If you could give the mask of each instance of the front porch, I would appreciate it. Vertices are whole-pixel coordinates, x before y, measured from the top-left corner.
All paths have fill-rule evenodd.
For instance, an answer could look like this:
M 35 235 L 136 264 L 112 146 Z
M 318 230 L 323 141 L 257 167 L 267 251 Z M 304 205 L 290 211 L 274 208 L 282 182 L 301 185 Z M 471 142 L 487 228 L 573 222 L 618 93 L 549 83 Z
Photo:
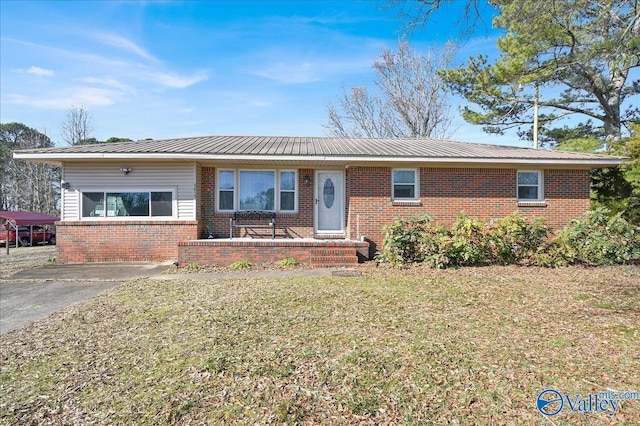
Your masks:
M 273 263 L 286 258 L 292 258 L 301 263 L 308 264 L 313 267 L 351 266 L 369 259 L 369 242 L 365 241 L 341 240 L 322 240 L 309 238 L 287 239 L 267 239 L 235 238 L 233 239 L 210 239 L 183 241 L 178 243 L 178 265 L 183 266 L 192 263 L 205 266 L 227 266 L 238 261 L 246 260 L 254 264 Z

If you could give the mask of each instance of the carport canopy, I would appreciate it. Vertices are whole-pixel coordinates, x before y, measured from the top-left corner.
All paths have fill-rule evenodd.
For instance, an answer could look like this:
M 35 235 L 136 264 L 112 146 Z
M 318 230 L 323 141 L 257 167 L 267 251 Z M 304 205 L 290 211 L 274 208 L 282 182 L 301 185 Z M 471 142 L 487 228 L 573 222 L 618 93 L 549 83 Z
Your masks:
M 0 211 L 0 223 L 7 225 L 4 231 L 0 226 L 0 232 L 7 232 L 7 237 L 5 241 L 7 256 L 9 253 L 9 233 L 12 226 L 15 230 L 19 226 L 48 225 L 53 225 L 60 218 L 53 216 L 44 214 L 39 212 L 11 211 Z M 19 240 L 16 234 L 16 248 L 18 245 Z M 33 244 L 33 237 L 31 232 L 30 234 L 31 239 L 30 243 Z
M 58 217 L 48 215 L 36 212 L 14 211 L 16 212 L 8 211 L 0 211 L 0 219 L 4 219 L 11 222 L 16 226 L 45 225 L 51 225 L 60 220 Z

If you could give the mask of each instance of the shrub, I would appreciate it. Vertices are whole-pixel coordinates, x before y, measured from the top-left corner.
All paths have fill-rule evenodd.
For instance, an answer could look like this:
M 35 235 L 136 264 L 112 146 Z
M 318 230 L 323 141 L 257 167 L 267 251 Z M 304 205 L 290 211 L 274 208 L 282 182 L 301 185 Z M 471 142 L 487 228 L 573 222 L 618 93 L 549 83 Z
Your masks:
M 235 271 L 240 270 L 244 270 L 249 269 L 253 266 L 251 262 L 247 260 L 242 260 L 234 262 L 230 265 L 231 269 Z
M 577 264 L 592 265 L 611 265 L 640 261 L 640 228 L 629 223 L 619 214 L 611 216 L 609 209 L 597 209 L 570 223 L 553 240 L 547 241 L 550 230 L 541 219 L 529 220 L 517 214 L 513 214 L 486 224 L 462 214 L 450 228 L 432 225 L 429 215 L 397 220 L 391 225 L 384 228 L 383 251 L 376 256 L 377 260 L 399 267 L 416 263 L 423 263 L 434 268 L 439 268 L 480 265 L 497 263 L 504 264 L 535 264 L 554 267 Z
M 436 226 L 428 229 L 421 243 L 422 249 L 424 256 L 423 263 L 424 263 L 433 268 L 441 269 L 450 266 L 451 262 L 450 254 L 449 252 L 454 243 L 450 230 L 443 226 Z
M 579 219 L 574 220 L 566 227 L 556 235 L 552 242 L 545 246 L 537 258 L 539 264 L 546 266 L 559 266 L 579 264 L 588 265 L 607 265 L 622 264 L 640 260 L 640 227 L 632 225 L 623 218 L 621 212 L 612 216 L 607 208 L 600 208 L 589 212 Z
M 458 219 L 450 229 L 443 226 L 431 226 L 431 219 L 429 215 L 418 216 L 406 219 L 398 219 L 391 225 L 384 228 L 385 236 L 383 243 L 383 251 L 377 255 L 376 260 L 400 267 L 416 263 L 424 263 L 434 268 L 443 268 L 453 266 L 460 266 L 477 265 L 486 263 L 488 258 L 486 239 L 483 234 L 484 223 L 474 220 L 463 214 Z
M 404 265 L 423 262 L 428 252 L 432 251 L 432 247 L 426 247 L 425 244 L 429 245 L 427 235 L 433 232 L 430 225 L 432 218 L 428 215 L 424 215 L 403 219 L 397 219 L 390 225 L 383 227 L 384 237 L 382 246 L 382 252 L 376 255 L 376 259 L 381 262 L 386 262 L 396 267 L 400 267 Z
M 471 219 L 465 214 L 461 214 L 451 228 L 450 237 L 450 242 L 445 246 L 440 246 L 440 251 L 446 253 L 450 266 L 470 266 L 486 264 L 490 259 L 490 255 L 487 238 L 485 231 L 486 224 L 476 219 Z
M 190 262 L 192 263 L 189 263 L 183 267 L 183 270 L 187 272 L 193 272 L 197 271 L 201 269 L 201 267 L 198 263 L 194 262 Z
M 299 263 L 296 259 L 292 258 L 285 258 L 278 261 L 278 265 L 279 265 L 282 267 L 292 267 L 297 266 L 300 264 Z
M 493 261 L 497 263 L 505 264 L 513 264 L 532 263 L 538 250 L 544 243 L 549 232 L 549 227 L 545 226 L 542 219 L 535 219 L 531 222 L 517 213 L 493 221 L 488 227 L 487 233 L 489 247 L 492 253 Z

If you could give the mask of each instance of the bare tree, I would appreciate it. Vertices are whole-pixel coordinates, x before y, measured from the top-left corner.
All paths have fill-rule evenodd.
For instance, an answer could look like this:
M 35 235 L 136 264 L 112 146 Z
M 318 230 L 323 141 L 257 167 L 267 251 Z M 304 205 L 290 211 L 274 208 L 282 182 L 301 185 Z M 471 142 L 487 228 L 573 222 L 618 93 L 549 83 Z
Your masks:
M 53 147 L 50 138 L 36 130 L 28 127 L 21 123 L 0 124 L 0 210 L 21 210 L 36 211 L 54 215 L 58 214 L 59 186 L 60 175 L 59 168 L 46 164 L 13 159 L 12 150 Z
M 396 10 L 400 19 L 405 21 L 404 28 L 405 32 L 410 33 L 423 29 L 429 25 L 432 21 L 433 16 L 439 10 L 446 10 L 449 15 L 455 17 L 454 28 L 458 30 L 460 38 L 465 39 L 472 35 L 475 30 L 484 28 L 485 31 L 490 28 L 492 22 L 487 22 L 483 16 L 482 6 L 484 2 L 480 0 L 387 0 L 387 8 Z
M 80 145 L 94 143 L 98 142 L 90 136 L 94 130 L 91 115 L 86 109 L 83 104 L 79 106 L 73 106 L 67 111 L 66 119 L 61 126 L 61 138 L 69 145 Z
M 378 137 L 445 138 L 451 136 L 451 109 L 438 72 L 447 68 L 457 50 L 452 44 L 448 44 L 440 51 L 431 50 L 427 55 L 418 55 L 406 41 L 401 41 L 396 52 L 385 50 L 373 66 L 377 76 L 375 83 L 377 89 L 373 95 L 365 86 L 354 86 L 348 91 L 344 90 L 342 95 L 337 99 L 337 105 L 331 104 L 327 107 L 328 119 L 324 126 L 332 136 L 347 137 Z

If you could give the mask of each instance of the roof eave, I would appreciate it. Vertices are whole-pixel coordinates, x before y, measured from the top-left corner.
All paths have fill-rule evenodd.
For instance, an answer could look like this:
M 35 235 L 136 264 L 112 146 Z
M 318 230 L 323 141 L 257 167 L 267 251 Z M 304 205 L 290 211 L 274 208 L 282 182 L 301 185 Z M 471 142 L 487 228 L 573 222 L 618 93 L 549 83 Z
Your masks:
M 563 158 L 558 159 L 540 158 L 494 157 L 410 157 L 388 156 L 374 156 L 314 155 L 310 156 L 302 155 L 227 155 L 184 153 L 45 153 L 20 152 L 14 152 L 14 158 L 57 164 L 61 164 L 67 161 L 102 160 L 170 160 L 231 162 L 264 163 L 272 161 L 281 163 L 286 162 L 293 164 L 312 164 L 341 165 L 359 163 L 370 164 L 393 163 L 465 164 L 513 164 L 549 166 L 569 165 L 591 167 L 595 168 L 618 166 L 628 161 L 628 159 L 619 157 L 608 157 L 588 159 L 584 158 L 579 159 Z

